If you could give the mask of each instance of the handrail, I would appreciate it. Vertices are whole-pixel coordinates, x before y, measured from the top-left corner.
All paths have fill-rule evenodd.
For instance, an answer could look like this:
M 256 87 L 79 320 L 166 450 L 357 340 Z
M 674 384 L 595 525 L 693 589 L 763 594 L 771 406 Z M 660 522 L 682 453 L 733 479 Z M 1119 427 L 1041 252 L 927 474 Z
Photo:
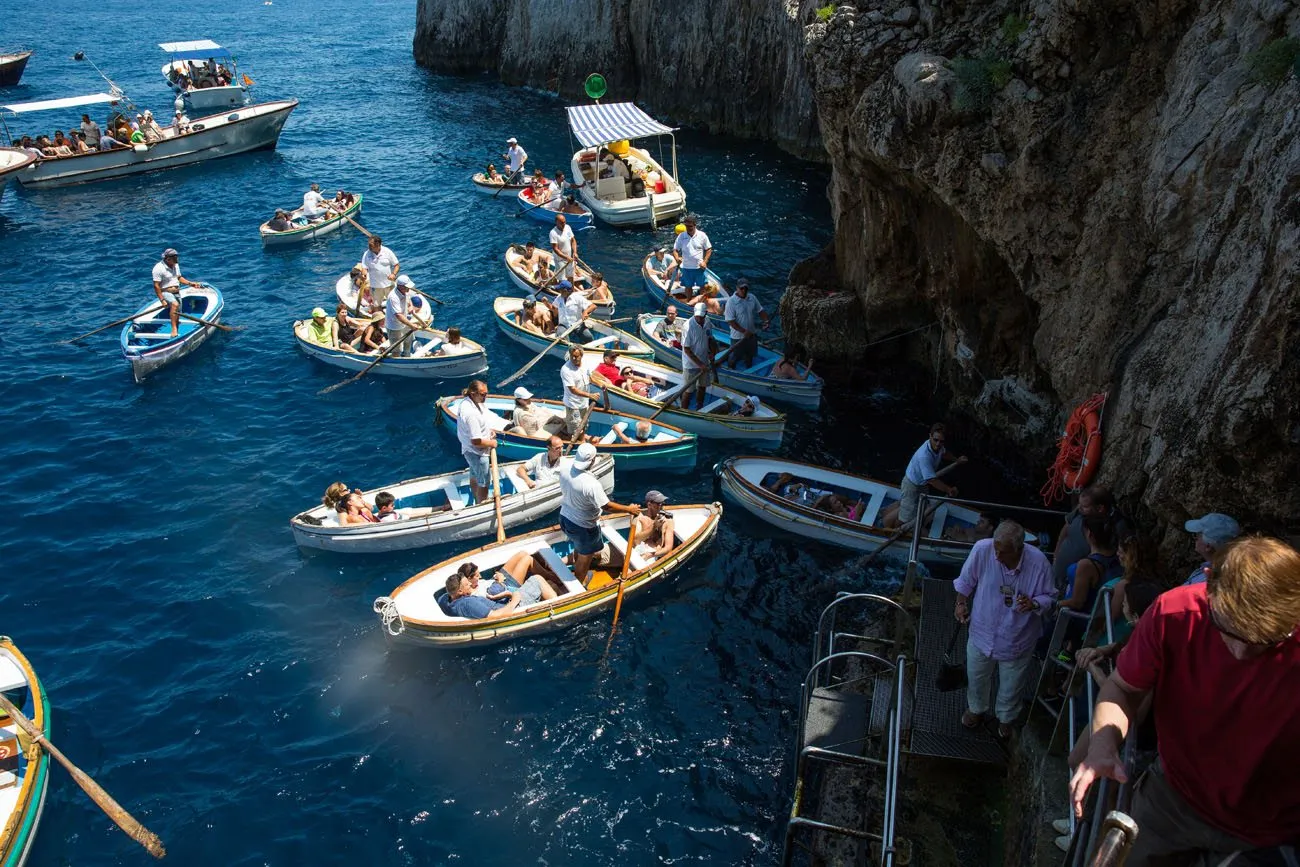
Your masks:
M 896 815 L 899 791 L 899 779 L 902 751 L 901 739 L 903 722 L 907 659 L 905 655 L 900 654 L 896 659 L 897 664 L 892 696 L 893 704 L 889 729 L 884 806 L 884 825 L 882 845 L 882 867 L 893 867 L 895 860 Z
M 914 523 L 909 554 L 909 561 L 916 561 L 922 536 L 919 530 L 925 522 L 929 504 L 933 502 L 939 504 L 949 503 L 958 505 L 1034 514 L 1054 515 L 1063 518 L 1070 513 L 1061 511 L 1042 508 L 932 495 L 923 491 L 919 497 L 917 512 L 918 517 Z M 946 545 L 972 549 L 975 543 L 952 540 L 945 540 Z
M 850 600 L 879 602 L 893 608 L 907 618 L 909 625 L 911 625 L 911 616 L 899 603 L 890 598 L 875 594 L 868 594 L 840 592 L 835 599 L 824 608 L 820 616 L 814 641 L 814 663 L 822 656 L 822 638 L 826 619 L 829 614 L 832 618 L 832 631 L 835 610 L 840 603 Z M 835 650 L 832 635 L 828 651 L 833 654 Z

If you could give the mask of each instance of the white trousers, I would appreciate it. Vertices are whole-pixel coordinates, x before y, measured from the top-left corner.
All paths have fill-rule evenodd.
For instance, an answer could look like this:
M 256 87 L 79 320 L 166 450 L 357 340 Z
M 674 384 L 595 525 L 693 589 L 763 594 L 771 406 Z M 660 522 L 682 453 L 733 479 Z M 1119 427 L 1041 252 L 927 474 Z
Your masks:
M 1033 657 L 1032 650 L 1021 657 L 1013 660 L 997 661 L 984 654 L 968 639 L 966 650 L 968 685 L 967 703 L 970 710 L 977 714 L 984 714 L 988 712 L 993 673 L 997 670 L 999 678 L 995 710 L 998 721 L 1007 724 L 1013 723 L 1020 713 L 1024 690 L 1024 681 Z

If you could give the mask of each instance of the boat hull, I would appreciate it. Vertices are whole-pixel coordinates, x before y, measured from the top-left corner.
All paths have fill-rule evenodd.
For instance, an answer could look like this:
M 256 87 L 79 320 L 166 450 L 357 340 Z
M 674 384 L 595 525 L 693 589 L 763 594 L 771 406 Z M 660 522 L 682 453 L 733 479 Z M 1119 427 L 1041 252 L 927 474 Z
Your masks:
M 32 52 L 26 51 L 7 55 L 0 55 L 0 87 L 16 86 L 20 81 Z
M 147 316 L 138 318 L 124 326 L 120 340 L 123 355 L 130 362 L 135 382 L 140 383 L 157 370 L 190 354 L 210 338 L 216 328 L 181 319 L 179 337 L 153 342 L 138 337 L 142 333 L 171 332 L 168 310 L 155 299 L 141 307 L 140 312 L 156 306 L 162 308 Z M 220 323 L 225 301 L 216 287 L 184 287 L 181 291 L 181 312 L 197 316 L 208 322 Z
M 16 175 L 23 187 L 42 189 L 69 186 L 179 167 L 209 160 L 275 147 L 284 124 L 297 104 L 295 100 L 249 105 L 226 114 L 205 117 L 192 121 L 194 131 L 180 136 L 172 135 L 169 127 L 164 139 L 142 151 L 131 148 L 40 161 Z
M 519 184 L 492 184 L 481 180 L 483 173 L 477 173 L 471 177 L 471 182 L 476 192 L 490 196 L 494 196 L 501 192 L 501 196 L 505 196 L 507 191 L 516 191 L 525 189 L 527 185 Z
M 545 546 L 564 545 L 564 535 L 557 526 L 473 550 L 425 570 L 402 584 L 388 597 L 381 597 L 374 605 L 387 636 L 395 642 L 420 646 L 450 648 L 479 647 L 560 630 L 612 608 L 619 597 L 619 581 L 611 581 L 588 591 L 570 579 L 565 582 L 570 591 L 548 602 L 535 604 L 517 615 L 496 620 L 470 620 L 459 618 L 426 619 L 405 616 L 404 609 L 421 612 L 429 606 L 409 603 L 403 597 L 407 592 L 421 597 L 462 562 L 474 561 L 486 575 L 486 565 L 500 563 L 509 552 L 520 550 L 532 552 Z M 625 603 L 672 579 L 683 566 L 709 545 L 715 536 L 722 514 L 722 504 L 715 503 L 705 506 L 680 506 L 673 509 L 674 516 L 684 524 L 690 520 L 690 531 L 669 554 L 643 568 L 631 570 L 622 584 Z M 616 532 L 627 527 L 628 518 L 602 519 L 602 526 L 611 526 Z
M 649 343 L 617 328 L 595 320 L 589 320 L 589 328 L 598 337 L 595 341 L 585 344 L 575 344 L 565 339 L 553 344 L 555 338 L 527 330 L 513 321 L 514 314 L 522 307 L 522 300 L 514 298 L 497 298 L 494 302 L 497 324 L 502 333 L 536 353 L 548 348 L 546 355 L 564 360 L 571 346 L 577 345 L 589 351 L 603 351 L 612 348 L 621 357 L 650 359 L 655 355 Z
M 511 258 L 511 250 L 508 248 L 504 256 L 504 261 L 509 280 L 517 289 L 527 295 L 545 295 L 554 302 L 559 297 L 553 288 L 540 289 L 536 283 L 520 274 L 512 265 Z M 610 319 L 614 317 L 617 307 L 616 301 L 597 303 L 591 318 L 604 319 Z M 590 279 L 591 275 L 579 266 L 576 277 Z
M 548 225 L 553 225 L 555 221 L 556 211 L 550 210 L 544 205 L 539 205 L 526 197 L 526 190 L 520 190 L 516 195 L 516 199 L 521 215 L 531 220 Z M 567 224 L 574 232 L 594 227 L 591 213 L 588 209 L 586 213 L 578 214 L 564 213 Z
M 36 162 L 36 157 L 22 150 L 10 148 L 0 148 L 0 197 L 2 195 L 9 182 L 22 171 Z
M 575 153 L 571 161 L 571 177 L 588 179 L 587 183 L 577 189 L 584 205 L 601 221 L 616 227 L 654 227 L 671 221 L 686 211 L 684 189 L 674 183 L 674 189 L 635 198 L 614 199 L 606 195 L 598 195 L 599 186 L 591 182 L 589 174 L 584 172 L 583 165 L 591 165 L 579 159 L 585 153 L 591 153 L 589 149 Z M 667 171 L 644 150 L 635 147 L 634 154 L 665 175 Z
M 42 816 L 49 780 L 49 754 L 33 745 L 20 753 L 17 767 L 18 793 L 7 813 L 0 812 L 0 867 L 22 867 L 31 851 Z M 50 708 L 45 691 L 29 662 L 8 638 L 0 638 L 0 666 L 5 672 L 5 692 L 27 686 L 27 697 L 20 709 L 48 738 L 51 731 Z M 16 723 L 4 727 L 11 735 L 17 731 Z
M 377 553 L 407 550 L 482 537 L 496 533 L 495 507 L 491 500 L 475 506 L 466 499 L 468 473 L 464 471 L 402 482 L 362 493 L 373 508 L 374 494 L 386 489 L 396 497 L 398 510 L 405 509 L 404 500 L 415 500 L 422 495 L 441 492 L 443 483 L 452 485 L 465 504 L 462 508 L 416 516 L 405 520 L 346 526 L 315 526 L 300 519 L 306 514 L 319 519 L 327 517 L 325 507 L 321 506 L 296 516 L 289 523 L 299 547 L 343 553 Z M 506 528 L 522 525 L 554 513 L 560 506 L 559 481 L 538 484 L 534 489 L 514 485 L 517 462 L 500 465 L 502 524 Z M 615 483 L 613 458 L 602 456 L 597 458 L 591 470 L 609 494 Z
M 305 242 L 334 232 L 349 224 L 347 218 L 355 219 L 361 212 L 363 200 L 362 194 L 357 194 L 355 202 L 340 215 L 301 228 L 278 232 L 268 230 L 266 222 L 258 229 L 264 248 L 277 248 Z
M 368 375 L 376 375 L 431 380 L 440 380 L 470 377 L 483 373 L 488 369 L 485 351 L 477 344 L 462 338 L 462 342 L 473 348 L 471 352 L 446 357 L 429 355 L 398 358 L 391 356 L 370 367 L 376 361 L 377 355 L 348 352 L 318 345 L 305 338 L 306 320 L 294 323 L 294 335 L 300 349 L 307 355 L 328 365 L 355 373 L 370 368 Z M 445 338 L 445 332 L 430 329 L 418 331 L 414 338 L 415 352 L 431 341 L 441 343 Z

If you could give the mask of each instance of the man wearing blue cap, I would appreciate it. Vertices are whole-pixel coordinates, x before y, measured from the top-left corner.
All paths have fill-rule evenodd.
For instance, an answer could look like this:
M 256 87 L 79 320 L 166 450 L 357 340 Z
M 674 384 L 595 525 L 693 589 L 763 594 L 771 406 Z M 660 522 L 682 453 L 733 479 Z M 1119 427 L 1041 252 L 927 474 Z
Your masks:
M 584 294 L 575 290 L 571 282 L 566 279 L 559 282 L 556 288 L 562 302 L 557 307 L 557 332 L 563 335 L 570 327 L 578 326 L 568 334 L 567 341 L 576 344 L 583 344 L 592 340 L 593 336 L 585 324 L 585 320 L 596 310 L 596 305 L 589 302 Z
M 1184 530 L 1196 534 L 1194 548 L 1203 559 L 1203 563 L 1195 569 L 1184 583 L 1187 586 L 1204 583 L 1210 571 L 1211 563 L 1216 552 L 1241 535 L 1241 529 L 1236 520 L 1222 513 L 1208 513 L 1200 518 L 1186 521 Z

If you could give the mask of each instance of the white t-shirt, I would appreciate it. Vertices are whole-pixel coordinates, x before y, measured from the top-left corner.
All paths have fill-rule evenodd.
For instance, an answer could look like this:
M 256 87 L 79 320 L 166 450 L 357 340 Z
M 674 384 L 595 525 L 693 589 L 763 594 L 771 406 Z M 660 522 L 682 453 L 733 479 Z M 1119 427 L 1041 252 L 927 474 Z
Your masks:
M 713 247 L 707 236 L 702 230 L 696 229 L 693 237 L 688 231 L 678 235 L 674 244 L 674 250 L 682 256 L 681 267 L 685 269 L 698 269 L 702 267 L 704 254 Z
M 324 205 L 324 200 L 320 193 L 314 190 L 308 190 L 303 197 L 302 212 L 306 215 L 316 215 L 321 213 L 325 210 Z
M 457 405 L 457 435 L 463 453 L 469 452 L 478 455 L 486 455 L 490 450 L 474 445 L 473 439 L 485 440 L 491 436 L 492 428 L 489 421 L 489 412 L 484 408 L 480 408 L 470 398 L 465 397 Z
M 389 333 L 390 339 L 396 339 L 399 334 L 407 331 L 407 327 L 396 318 L 400 315 L 412 318 L 410 314 L 411 306 L 410 302 L 411 294 L 395 290 L 388 295 L 385 304 L 385 330 Z
M 560 515 L 576 524 L 585 527 L 596 527 L 603 508 L 609 501 L 599 481 L 592 473 L 575 469 L 572 461 L 565 461 L 559 473 L 559 478 L 562 500 Z
M 367 270 L 372 288 L 383 288 L 390 285 L 389 275 L 399 264 L 399 260 L 389 248 L 381 245 L 379 253 L 375 254 L 368 247 L 362 257 L 361 264 Z
M 737 294 L 733 294 L 727 299 L 724 310 L 724 318 L 729 323 L 735 323 L 751 332 L 757 332 L 758 314 L 763 311 L 762 305 L 750 289 L 747 298 L 742 298 Z M 741 339 L 743 335 L 734 325 L 730 330 L 730 335 L 733 341 Z
M 690 359 L 686 351 L 689 347 L 699 359 L 706 361 L 710 359 L 709 340 L 710 326 L 707 319 L 702 325 L 692 316 L 687 320 L 683 330 L 681 339 L 682 347 L 682 365 L 684 370 L 697 370 L 700 366 Z
M 573 364 L 570 360 L 566 360 L 560 371 L 563 390 L 563 404 L 566 408 L 575 409 L 585 409 L 589 402 L 588 398 L 572 393 L 571 388 L 575 388 L 582 391 L 589 391 L 590 383 L 588 374 L 579 366 Z
M 565 256 L 572 256 L 572 246 L 574 239 L 574 234 L 572 228 L 566 224 L 562 231 L 557 228 L 552 228 L 549 234 L 549 239 L 552 247 Z
M 161 261 L 153 267 L 152 276 L 153 281 L 159 284 L 163 291 L 178 289 L 179 284 L 179 279 L 181 275 L 179 264 L 176 265 L 174 269 L 168 266 L 165 261 Z
M 474 351 L 462 340 L 454 344 L 444 341 L 438 350 L 443 356 L 451 356 L 468 353 Z
M 101 132 L 98 124 L 92 120 L 87 122 L 82 122 L 81 129 L 85 136 L 89 147 L 94 148 L 98 146 L 101 136 Z
M 584 313 L 590 303 L 587 297 L 582 293 L 574 291 L 570 295 L 568 299 L 557 305 L 558 326 L 561 331 L 581 321 Z
M 528 156 L 525 150 L 517 144 L 507 148 L 508 168 L 511 174 L 517 171 L 522 167 Z
M 537 483 L 546 483 L 559 477 L 563 463 L 563 458 L 552 466 L 549 462 L 548 452 L 539 452 L 531 457 L 525 464 L 525 471 L 530 474 Z
M 904 476 L 908 481 L 917 486 L 924 485 L 926 481 L 935 477 L 942 457 L 947 449 L 942 448 L 936 453 L 931 448 L 928 438 L 916 451 L 910 460 Z

